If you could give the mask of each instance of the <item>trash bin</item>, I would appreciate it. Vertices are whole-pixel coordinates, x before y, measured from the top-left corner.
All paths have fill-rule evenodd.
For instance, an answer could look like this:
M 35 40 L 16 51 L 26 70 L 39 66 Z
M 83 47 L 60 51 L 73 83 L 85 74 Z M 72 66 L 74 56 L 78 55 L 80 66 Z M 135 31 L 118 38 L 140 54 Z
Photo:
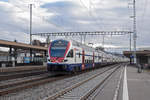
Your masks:
M 142 72 L 142 68 L 140 64 L 138 64 L 138 73 L 141 73 Z
M 15 67 L 15 61 L 12 62 L 12 67 Z

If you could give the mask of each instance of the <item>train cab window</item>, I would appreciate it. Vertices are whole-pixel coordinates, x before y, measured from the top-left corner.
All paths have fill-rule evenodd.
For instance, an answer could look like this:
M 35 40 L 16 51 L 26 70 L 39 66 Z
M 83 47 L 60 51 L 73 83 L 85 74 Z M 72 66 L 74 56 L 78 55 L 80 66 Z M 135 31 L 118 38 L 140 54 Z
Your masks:
M 67 57 L 71 57 L 72 59 L 73 55 L 73 49 L 71 49 L 68 54 Z

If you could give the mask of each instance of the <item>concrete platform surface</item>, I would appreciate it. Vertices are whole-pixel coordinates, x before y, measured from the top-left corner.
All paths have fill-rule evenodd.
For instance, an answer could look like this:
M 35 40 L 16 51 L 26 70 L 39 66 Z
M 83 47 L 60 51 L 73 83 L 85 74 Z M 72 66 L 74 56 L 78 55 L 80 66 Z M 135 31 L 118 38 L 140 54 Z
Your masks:
M 128 90 L 129 100 L 150 100 L 150 73 L 148 71 L 144 71 L 141 73 L 137 73 L 137 68 L 130 66 L 128 66 L 127 69 L 127 76 Z
M 150 100 L 150 72 L 146 70 L 145 69 L 142 73 L 138 73 L 137 70 L 139 70 L 135 67 L 131 66 L 122 65 L 123 70 L 121 75 L 121 71 L 117 71 L 117 73 L 111 77 L 111 79 L 106 83 L 102 89 L 100 88 L 95 97 L 93 100 Z M 114 98 L 118 85 L 119 80 L 120 80 L 119 90 L 117 96 L 117 98 Z M 120 77 L 122 79 L 119 79 Z

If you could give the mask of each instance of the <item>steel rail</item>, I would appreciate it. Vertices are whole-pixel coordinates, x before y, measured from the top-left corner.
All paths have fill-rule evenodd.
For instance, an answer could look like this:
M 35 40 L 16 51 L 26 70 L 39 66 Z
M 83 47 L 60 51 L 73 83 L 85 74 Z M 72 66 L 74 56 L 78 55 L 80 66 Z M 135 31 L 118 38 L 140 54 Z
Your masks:
M 104 83 L 108 78 L 112 76 L 112 74 L 116 72 L 118 68 L 119 69 L 121 67 L 118 67 L 112 72 L 101 82 L 94 88 L 85 95 L 86 96 L 81 97 L 81 99 L 79 100 L 84 100 L 88 98 L 95 90 L 103 84 L 104 84 Z
M 14 87 L 5 88 L 0 90 L 0 96 L 6 95 L 7 94 L 16 92 L 22 90 L 33 87 L 34 86 L 36 86 L 41 85 L 46 83 L 55 81 L 60 80 L 65 78 L 67 76 L 64 76 L 60 77 L 55 78 L 57 77 L 55 77 L 43 79 L 31 80 L 27 82 L 25 82 L 12 84 Z M 16 84 L 17 86 L 14 85 Z
M 92 77 L 89 78 L 83 81 L 69 87 L 60 91 L 60 92 L 54 94 L 48 97 L 45 97 L 44 100 L 54 100 L 58 98 L 71 91 L 74 89 L 75 89 L 87 82 L 93 79 L 93 78 L 97 78 L 96 77 L 103 74 L 108 71 L 112 69 L 113 68 L 110 68 L 102 72 L 92 76 Z M 95 88 L 90 91 L 85 95 L 81 97 L 80 96 L 80 100 L 84 100 L 86 98 L 94 91 L 95 91 L 95 89 L 99 86 L 111 75 L 113 75 L 111 74 L 115 72 L 115 70 L 110 74 L 101 82 L 100 81 L 100 85 L 99 83 Z M 118 67 L 114 69 L 117 69 L 121 66 L 116 66 Z
M 103 91 L 106 86 L 112 79 L 112 76 L 113 78 L 115 74 L 112 75 L 99 87 L 91 94 L 90 95 L 87 100 L 93 100 L 98 96 L 101 91 Z M 117 100 L 119 95 L 119 91 L 121 83 L 122 75 L 124 69 L 125 68 L 121 67 L 119 68 L 117 73 L 119 73 L 119 77 L 116 88 L 114 93 L 113 100 Z M 123 66 L 124 66 L 124 65 L 123 64 Z M 120 70 L 119 71 L 119 69 L 120 69 Z
M 0 81 L 2 81 L 12 79 L 20 78 L 30 76 L 42 74 L 47 73 L 47 71 L 43 70 L 39 70 L 41 71 L 36 71 L 22 72 L 18 73 L 18 72 L 12 74 L 4 75 L 0 75 Z
M 7 82 L 8 81 L 4 82 L 6 81 L 2 81 L 2 83 L 0 83 L 0 89 L 4 89 L 15 86 L 25 84 L 27 83 L 36 81 L 48 78 L 48 77 L 52 77 L 47 75 L 49 75 L 49 73 L 44 73 L 46 74 L 32 76 L 26 77 L 25 78 L 13 79 L 12 80 Z
M 5 86 L 1 86 L 2 89 L 0 91 L 0 96 L 6 95 L 7 94 L 16 92 L 22 90 L 33 87 L 34 86 L 36 86 L 44 84 L 55 81 L 60 80 L 66 78 L 67 78 L 78 75 L 84 73 L 88 71 L 91 71 L 89 70 L 85 70 L 87 71 L 79 72 L 79 73 L 67 76 L 53 77 L 49 78 L 51 77 L 48 77 L 44 79 L 45 78 L 41 79 L 43 78 L 39 79 L 31 80 L 24 82 L 26 81 L 22 82 L 24 81 L 18 83 L 16 82 L 15 84 L 11 84 L 9 85 L 14 87 L 9 87 L 9 86 L 7 83 Z M 113 66 L 107 69 L 111 69 L 114 65 L 111 65 Z

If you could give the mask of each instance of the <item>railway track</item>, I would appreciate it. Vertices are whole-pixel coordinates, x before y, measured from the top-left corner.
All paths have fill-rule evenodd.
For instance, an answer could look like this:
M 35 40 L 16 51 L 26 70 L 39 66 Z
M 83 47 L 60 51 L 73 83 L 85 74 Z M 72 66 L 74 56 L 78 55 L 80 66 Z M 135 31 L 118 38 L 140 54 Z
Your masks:
M 8 80 L 13 79 L 25 77 L 37 75 L 42 74 L 48 73 L 48 72 L 44 70 L 40 70 L 38 71 L 30 71 L 26 72 L 28 71 L 23 72 L 19 72 L 7 74 L 0 74 L 0 81 Z
M 39 80 L 46 79 L 48 77 L 50 77 L 48 73 L 47 73 L 40 75 L 32 76 L 21 78 L 14 79 L 2 81 L 0 83 L 0 89 L 3 89 L 11 87 L 18 85 L 19 85 L 31 82 Z
M 62 76 L 55 77 L 57 76 L 53 77 L 55 76 L 49 76 L 48 73 L 46 73 L 42 75 L 37 75 L 33 77 L 34 76 L 27 77 L 27 79 L 20 79 L 20 81 L 11 82 L 1 85 L 0 86 L 0 96 L 6 95 L 7 94 L 16 92 L 22 90 L 33 87 L 34 86 L 43 85 L 43 84 L 59 80 L 66 78 L 67 78 L 77 75 L 87 72 L 88 71 L 83 71 L 85 72 L 78 72 L 80 73 L 73 75 L 68 75 L 70 76 L 66 75 Z M 104 70 L 104 71 L 108 71 L 107 70 L 112 68 L 114 66 L 110 67 Z
M 44 98 L 44 100 L 66 100 L 70 99 L 71 100 L 86 100 L 86 98 L 88 98 L 91 93 L 92 93 L 101 85 L 114 73 L 116 72 L 116 70 L 120 68 L 120 66 L 116 66 L 118 67 L 108 69 L 104 71 L 101 73 L 99 73 L 83 81 L 73 85 L 55 94 L 48 97 Z
M 119 96 L 120 98 L 121 96 L 121 88 L 123 75 L 124 69 L 123 65 L 124 66 L 123 64 L 121 68 L 120 66 L 120 68 L 116 70 L 116 72 L 112 74 L 108 79 L 107 77 L 107 80 L 101 85 L 92 93 L 90 95 L 87 99 L 88 100 L 96 100 L 100 98 L 103 100 L 106 100 L 103 98 L 107 98 L 109 100 L 109 99 L 114 100 L 120 100 Z M 107 88 L 112 86 L 113 83 L 113 87 L 110 89 L 111 88 Z M 104 96 L 103 94 L 108 94 Z M 109 98 L 106 97 L 109 96 Z
M 35 77 L 30 79 L 22 80 L 12 83 L 4 84 L 5 85 L 0 85 L 0 96 L 6 95 L 7 94 L 16 92 L 22 90 L 33 87 L 34 86 L 36 86 L 50 82 L 62 79 L 66 78 L 64 77 L 66 76 L 55 77 L 57 76 L 53 77 L 55 76 L 41 75 L 43 76 L 37 76 L 39 77 L 35 76 Z

